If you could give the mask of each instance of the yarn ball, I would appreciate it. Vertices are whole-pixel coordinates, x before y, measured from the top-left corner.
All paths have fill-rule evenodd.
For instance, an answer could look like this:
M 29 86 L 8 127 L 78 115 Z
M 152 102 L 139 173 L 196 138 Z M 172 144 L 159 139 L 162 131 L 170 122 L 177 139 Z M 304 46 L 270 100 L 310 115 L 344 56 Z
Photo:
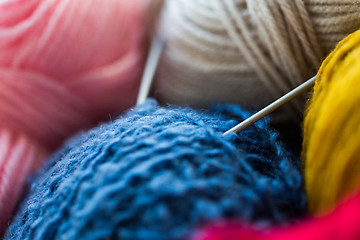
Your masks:
M 337 206 L 335 210 L 325 217 L 316 218 L 304 220 L 303 222 L 285 227 L 279 227 L 266 231 L 260 231 L 240 223 L 232 221 L 214 223 L 195 233 L 191 239 L 192 240 L 276 240 L 286 240 L 290 239 L 295 240 L 301 240 L 305 239 L 310 240 L 332 240 L 336 239 L 353 240 L 358 240 L 360 237 L 360 230 L 359 226 L 360 216 L 360 193 L 343 203 Z
M 360 145 L 358 140 L 360 136 L 360 122 L 359 113 L 360 89 L 358 82 L 360 75 L 360 31 L 356 31 L 340 42 L 336 48 L 324 61 L 317 76 L 312 98 L 307 108 L 304 126 L 304 146 L 303 153 L 306 190 L 310 209 L 316 217 L 297 224 L 284 227 L 278 227 L 265 231 L 257 231 L 252 227 L 242 223 L 226 220 L 215 222 L 194 234 L 193 240 L 225 240 L 229 239 L 236 240 L 244 239 L 255 240 L 274 240 L 291 239 L 328 240 L 337 239 L 356 240 L 360 238 L 360 232 L 358 224 L 360 220 L 360 178 L 358 171 L 360 166 L 358 160 Z
M 143 64 L 142 42 L 143 28 L 143 17 L 147 0 L 127 1 L 77 0 L 17 0 L 15 1 L 0 1 L 0 155 L 0 234 L 17 202 L 26 176 L 40 165 L 48 152 L 57 147 L 64 139 L 80 129 L 88 128 L 103 119 L 108 119 L 110 114 L 116 114 L 131 106 L 134 102 Z
M 360 184 L 360 173 L 359 175 L 360 163 L 359 159 L 360 153 L 360 145 L 359 141 L 360 137 L 360 88 L 359 84 L 360 74 L 360 63 L 359 59 L 360 51 L 360 30 L 349 36 L 340 43 L 335 50 L 324 62 L 320 68 L 311 102 L 307 110 L 304 126 L 303 156 L 305 168 L 306 189 L 309 202 L 309 208 L 312 213 L 321 215 L 333 209 L 337 203 L 358 192 Z
M 195 107 L 204 107 L 214 102 L 239 103 L 246 103 L 262 108 L 269 104 L 316 74 L 322 60 L 336 45 L 343 38 L 360 27 L 360 2 L 352 0 L 273 0 L 269 1 L 259 0 L 230 0 L 226 1 L 218 0 L 185 0 L 181 1 L 167 1 L 164 8 L 159 33 L 166 43 L 165 51 L 159 65 L 158 74 L 155 84 L 154 91 L 155 97 L 163 102 L 179 104 L 190 104 Z M 303 118 L 302 114 L 307 97 L 296 99 L 274 113 L 272 119 L 280 125 L 291 122 L 298 126 Z
M 212 112 L 197 112 L 189 108 L 167 107 L 159 107 L 153 99 L 149 101 L 118 119 L 110 123 L 102 125 L 67 142 L 64 148 L 54 155 L 32 184 L 31 191 L 7 233 L 7 239 L 182 239 L 191 235 L 191 231 L 205 223 L 225 217 L 233 217 L 264 226 L 291 221 L 303 215 L 306 211 L 306 203 L 298 158 L 285 149 L 276 132 L 268 128 L 268 122 L 263 120 L 238 134 L 233 133 L 225 137 L 221 134 L 250 114 L 240 108 L 232 105 L 214 107 Z

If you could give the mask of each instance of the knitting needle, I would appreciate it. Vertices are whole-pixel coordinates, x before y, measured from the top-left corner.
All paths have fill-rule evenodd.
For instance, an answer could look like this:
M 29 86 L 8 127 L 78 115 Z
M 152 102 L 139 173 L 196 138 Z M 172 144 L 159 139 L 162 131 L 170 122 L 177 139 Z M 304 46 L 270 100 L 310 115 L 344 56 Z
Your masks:
M 234 127 L 229 130 L 222 135 L 225 136 L 231 132 L 238 133 L 251 125 L 269 114 L 281 106 L 288 102 L 302 93 L 312 87 L 316 79 L 316 75 L 302 84 L 283 96 L 272 103 L 255 114 Z M 150 88 L 156 71 L 157 66 L 159 62 L 161 54 L 164 48 L 164 41 L 160 40 L 159 38 L 155 37 L 152 42 L 149 54 L 146 63 L 145 68 L 140 87 L 136 105 L 140 105 L 147 99 Z
M 164 48 L 164 41 L 159 39 L 158 37 L 154 37 L 151 44 L 150 51 L 148 55 L 147 59 L 143 76 L 141 82 L 136 104 L 137 106 L 140 105 L 145 102 L 148 96 L 150 89 L 156 70 L 158 64 L 160 59 L 161 54 Z
M 275 110 L 284 104 L 288 102 L 299 95 L 313 86 L 315 82 L 316 78 L 316 76 L 314 76 L 288 93 L 286 94 L 269 105 L 237 125 L 224 133 L 223 136 L 224 136 L 232 132 L 237 133 L 238 133 L 251 125 L 261 119 Z

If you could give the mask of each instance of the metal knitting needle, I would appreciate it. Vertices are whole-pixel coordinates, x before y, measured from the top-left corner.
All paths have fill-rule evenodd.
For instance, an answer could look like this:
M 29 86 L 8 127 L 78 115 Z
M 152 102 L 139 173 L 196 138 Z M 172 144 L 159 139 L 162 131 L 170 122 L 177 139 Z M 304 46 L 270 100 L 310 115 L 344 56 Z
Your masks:
M 158 37 L 154 37 L 151 44 L 150 51 L 148 55 L 147 59 L 143 76 L 141 82 L 136 104 L 137 106 L 140 105 L 145 102 L 148 96 L 151 86 L 156 70 L 158 64 L 160 59 L 161 54 L 164 48 L 164 41 L 159 39 Z
M 305 91 L 312 87 L 316 79 L 316 75 L 310 79 L 275 101 L 255 114 L 234 127 L 229 130 L 222 135 L 225 136 L 231 132 L 238 133 L 251 125 L 269 114 L 278 108 L 299 95 Z M 140 87 L 136 105 L 140 105 L 147 99 L 149 92 L 156 70 L 158 64 L 160 59 L 161 54 L 164 48 L 164 41 L 160 40 L 159 38 L 155 37 L 152 42 L 149 54 L 146 63 L 145 68 Z
M 313 86 L 315 82 L 316 78 L 316 76 L 314 76 L 288 93 L 286 94 L 269 105 L 237 125 L 224 133 L 223 136 L 224 136 L 232 132 L 237 133 L 238 133 L 251 125 L 269 114 L 281 106 L 288 102 Z

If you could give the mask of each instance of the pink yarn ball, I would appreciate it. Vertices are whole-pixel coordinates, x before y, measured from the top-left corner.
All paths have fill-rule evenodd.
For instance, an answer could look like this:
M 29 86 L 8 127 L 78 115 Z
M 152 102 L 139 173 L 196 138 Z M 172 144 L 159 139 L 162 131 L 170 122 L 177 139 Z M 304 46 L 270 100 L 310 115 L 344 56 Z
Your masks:
M 27 175 L 39 166 L 48 152 L 57 147 L 68 136 L 81 129 L 87 128 L 102 120 L 109 119 L 110 115 L 117 114 L 135 103 L 136 95 L 142 71 L 144 59 L 142 48 L 144 31 L 144 17 L 147 0 L 140 0 L 15 0 L 11 1 L 0 1 L 0 214 L 0 232 L 4 230 L 20 195 Z
M 325 216 L 306 220 L 303 222 L 296 225 L 285 227 L 279 227 L 265 232 L 257 231 L 245 227 L 241 223 L 227 222 L 219 223 L 209 226 L 195 234 L 192 240 L 289 240 L 287 239 L 296 240 L 333 240 L 337 239 L 350 240 L 356 240 L 360 239 L 360 230 L 359 226 L 360 218 L 360 192 L 356 196 L 339 205 L 332 214 Z

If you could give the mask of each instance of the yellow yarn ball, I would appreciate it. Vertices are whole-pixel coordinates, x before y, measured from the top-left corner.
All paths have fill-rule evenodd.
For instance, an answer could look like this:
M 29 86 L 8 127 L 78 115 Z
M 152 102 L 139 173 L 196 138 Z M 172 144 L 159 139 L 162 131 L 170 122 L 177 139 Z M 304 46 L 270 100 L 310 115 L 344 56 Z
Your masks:
M 325 214 L 332 210 L 337 203 L 345 199 L 355 193 L 359 189 L 360 183 L 360 30 L 349 36 L 339 43 L 337 47 L 323 63 L 319 71 L 314 89 L 313 96 L 308 108 L 305 114 L 303 152 L 302 157 L 304 161 L 306 190 L 308 195 L 309 208 L 311 212 L 317 215 Z

